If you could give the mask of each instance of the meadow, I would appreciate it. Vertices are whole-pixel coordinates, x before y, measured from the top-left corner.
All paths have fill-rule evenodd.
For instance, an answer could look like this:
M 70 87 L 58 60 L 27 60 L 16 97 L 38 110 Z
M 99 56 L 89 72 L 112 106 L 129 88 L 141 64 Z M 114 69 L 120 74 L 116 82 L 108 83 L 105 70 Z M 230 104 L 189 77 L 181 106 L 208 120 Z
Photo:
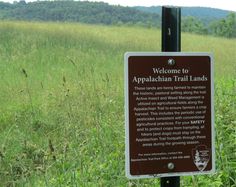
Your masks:
M 160 51 L 161 41 L 161 31 L 152 27 L 148 29 L 137 27 L 113 26 L 99 26 L 71 23 L 8 22 L 1 20 L 0 25 L 0 186 L 24 186 L 29 187 L 36 186 L 59 186 L 106 187 L 125 186 L 133 187 L 150 186 L 159 186 L 159 179 L 128 180 L 125 176 L 124 155 L 125 148 L 124 117 L 124 69 L 123 54 L 128 51 Z M 216 173 L 211 175 L 181 177 L 181 187 L 236 187 L 236 39 L 229 39 L 182 33 L 182 51 L 207 52 L 213 52 L 215 61 L 215 116 L 216 138 Z

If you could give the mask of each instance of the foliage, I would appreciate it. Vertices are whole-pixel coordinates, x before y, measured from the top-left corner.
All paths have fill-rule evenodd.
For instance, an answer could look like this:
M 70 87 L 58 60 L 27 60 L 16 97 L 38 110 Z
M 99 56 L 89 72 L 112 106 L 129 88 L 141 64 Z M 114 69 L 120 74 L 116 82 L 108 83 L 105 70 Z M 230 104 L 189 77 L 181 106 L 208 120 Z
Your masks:
M 187 32 L 199 34 L 208 34 L 212 35 L 225 37 L 229 38 L 236 37 L 236 12 L 232 12 L 224 10 L 211 8 L 197 7 L 181 7 L 182 23 L 182 31 Z M 138 10 L 149 13 L 155 13 L 161 15 L 161 7 L 159 6 L 145 7 L 140 6 L 142 7 L 134 7 Z
M 184 17 L 182 20 L 182 30 L 183 32 L 187 32 L 199 34 L 206 34 L 208 33 L 207 28 L 208 27 L 205 27 L 203 23 L 198 19 L 194 17 Z
M 0 73 L 1 77 L 0 82 L 1 87 L 0 96 L 0 186 L 128 186 L 159 186 L 159 180 L 155 179 L 129 181 L 125 176 L 124 157 L 124 139 L 123 54 L 127 51 L 160 51 L 160 30 L 119 26 L 96 26 L 80 24 L 57 23 L 17 22 L 0 22 Z M 228 40 L 223 38 L 201 36 L 184 33 L 182 37 L 183 51 L 210 51 L 214 52 L 216 81 L 215 85 L 216 149 L 217 170 L 215 174 L 210 175 L 181 177 L 182 186 L 189 187 L 211 186 L 216 187 L 236 187 L 235 127 L 236 105 L 235 91 L 236 86 L 235 77 L 235 51 L 236 43 L 235 39 Z
M 46 21 L 76 22 L 94 24 L 117 25 L 135 25 L 149 28 L 152 27 L 160 27 L 161 19 L 161 7 L 126 7 L 109 5 L 109 4 L 101 2 L 75 1 L 41 1 L 26 3 L 24 0 L 17 3 L 12 4 L 0 2 L 0 19 L 5 20 L 23 20 Z M 235 13 L 216 9 L 204 8 L 198 7 L 192 8 L 182 7 L 182 31 L 199 34 L 208 34 L 230 38 L 232 37 L 236 37 L 236 22 Z
M 236 37 L 236 15 L 235 13 L 231 13 L 224 19 L 222 19 L 218 21 L 213 22 L 210 27 L 212 33 L 218 36 L 223 36 L 229 38 Z
M 145 26 L 158 26 L 160 22 L 160 16 L 157 14 L 151 13 L 145 13 L 141 11 L 132 8 L 119 6 L 113 6 L 106 3 L 101 2 L 75 1 L 39 1 L 25 4 L 21 2 L 13 4 L 5 3 L 0 3 L 0 9 L 3 12 L 0 14 L 0 18 L 5 19 L 28 20 L 54 21 L 63 21 L 78 22 L 94 24 L 104 24 L 108 25 L 115 24 L 137 24 Z
M 160 27 L 161 19 L 160 20 L 161 7 L 137 7 L 129 8 L 131 7 L 113 6 L 103 2 L 73 1 L 40 1 L 28 3 L 24 1 L 19 1 L 21 2 L 12 4 L 0 2 L 0 19 L 48 21 L 77 22 L 93 24 L 118 25 L 126 24 L 127 25 L 134 25 L 148 27 Z M 228 12 L 222 10 L 196 7 L 194 8 L 190 8 L 184 7 L 182 11 L 182 31 L 198 34 L 209 34 L 231 38 L 236 36 L 236 22 L 235 13 L 230 13 L 226 16 Z

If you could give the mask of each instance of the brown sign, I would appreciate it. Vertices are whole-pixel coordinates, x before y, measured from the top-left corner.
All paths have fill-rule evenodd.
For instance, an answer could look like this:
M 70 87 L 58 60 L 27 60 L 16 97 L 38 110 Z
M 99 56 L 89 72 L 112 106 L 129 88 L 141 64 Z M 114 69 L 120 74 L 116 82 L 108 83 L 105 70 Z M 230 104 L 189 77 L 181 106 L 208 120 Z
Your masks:
M 207 53 L 126 53 L 125 58 L 125 75 L 126 113 L 126 173 L 128 178 L 143 178 L 173 176 L 200 174 L 210 173 L 214 171 L 214 148 L 213 123 L 214 119 L 213 112 L 213 95 L 214 91 L 213 84 L 213 64 L 211 55 Z

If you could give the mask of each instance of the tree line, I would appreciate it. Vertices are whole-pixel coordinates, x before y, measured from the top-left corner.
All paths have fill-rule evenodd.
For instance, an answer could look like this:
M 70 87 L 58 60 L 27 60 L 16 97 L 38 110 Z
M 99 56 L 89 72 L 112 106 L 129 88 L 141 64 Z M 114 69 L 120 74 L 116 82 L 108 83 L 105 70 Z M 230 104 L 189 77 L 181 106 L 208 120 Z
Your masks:
M 12 4 L 8 3 L 0 2 L 0 19 L 15 20 L 23 20 L 46 21 L 62 21 L 77 22 L 93 24 L 118 25 L 135 25 L 147 27 L 160 27 L 161 20 L 161 16 L 156 13 L 150 13 L 135 9 L 130 7 L 116 6 L 101 2 L 75 1 L 39 1 L 35 2 L 27 3 L 23 0 L 19 1 Z M 231 38 L 236 36 L 236 15 L 232 12 L 226 17 L 222 19 L 212 21 L 208 23 L 205 23 L 201 20 L 195 17 L 190 17 L 190 16 L 182 18 L 182 31 L 187 32 L 199 34 L 207 34 Z
M 205 24 L 201 21 L 198 19 L 194 17 L 184 17 L 182 21 L 182 31 L 187 32 L 199 34 L 207 34 L 224 37 L 231 38 L 236 37 L 236 14 L 232 12 L 231 12 L 224 18 L 217 20 L 211 22 L 207 24 Z
M 0 19 L 24 20 L 47 21 L 62 21 L 77 22 L 93 24 L 101 24 L 110 25 L 127 24 L 147 26 L 156 26 L 160 25 L 160 16 L 157 14 L 151 13 L 153 14 L 143 12 L 129 7 L 116 6 L 112 6 L 106 3 L 99 2 L 77 1 L 41 1 L 26 3 L 24 1 L 20 1 L 20 2 L 12 4 L 6 3 L 0 3 Z

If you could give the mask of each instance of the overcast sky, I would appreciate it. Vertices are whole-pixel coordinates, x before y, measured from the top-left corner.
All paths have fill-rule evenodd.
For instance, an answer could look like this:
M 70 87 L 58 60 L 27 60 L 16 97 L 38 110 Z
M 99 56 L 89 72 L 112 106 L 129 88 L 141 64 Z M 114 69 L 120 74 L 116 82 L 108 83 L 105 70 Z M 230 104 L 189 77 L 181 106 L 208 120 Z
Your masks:
M 194 6 L 209 7 L 222 9 L 227 10 L 231 10 L 236 11 L 236 0 L 157 0 L 159 1 L 155 0 L 103 0 L 103 2 L 107 2 L 110 4 L 120 5 L 127 6 L 135 6 L 139 5 L 144 6 L 166 5 L 183 6 Z M 1 1 L 7 2 L 11 2 L 11 3 L 15 0 L 0 0 Z M 26 2 L 35 1 L 37 0 L 26 0 Z M 91 0 L 94 1 L 102 1 L 100 0 Z M 20 0 L 16 0 L 18 1 Z

